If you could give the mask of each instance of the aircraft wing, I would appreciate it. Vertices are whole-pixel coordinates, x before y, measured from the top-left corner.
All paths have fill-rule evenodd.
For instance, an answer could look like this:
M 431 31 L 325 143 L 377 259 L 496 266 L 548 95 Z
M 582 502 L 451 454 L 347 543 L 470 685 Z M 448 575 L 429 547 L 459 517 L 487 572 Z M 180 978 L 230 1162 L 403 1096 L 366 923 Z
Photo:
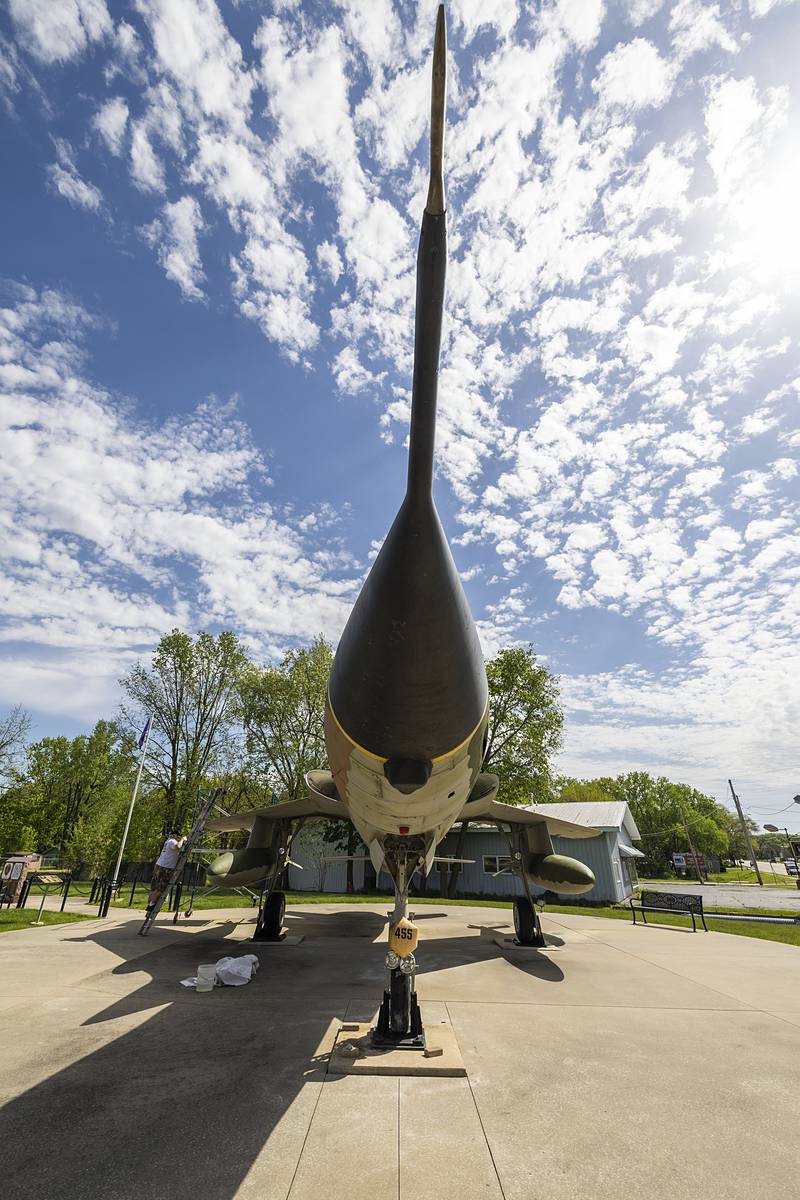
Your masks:
M 551 816 L 547 813 L 547 804 L 534 809 L 501 803 L 495 799 L 499 784 L 498 777 L 483 772 L 478 777 L 470 795 L 456 821 L 473 820 L 486 820 L 518 825 L 530 825 L 545 824 L 551 836 L 567 838 L 586 838 L 600 836 L 602 830 Z
M 305 798 L 267 806 L 212 819 L 207 822 L 206 828 L 213 832 L 230 832 L 250 829 L 256 818 L 281 821 L 288 820 L 323 818 L 334 819 L 349 819 L 348 810 L 338 796 L 329 771 L 311 771 L 305 776 L 310 794 Z

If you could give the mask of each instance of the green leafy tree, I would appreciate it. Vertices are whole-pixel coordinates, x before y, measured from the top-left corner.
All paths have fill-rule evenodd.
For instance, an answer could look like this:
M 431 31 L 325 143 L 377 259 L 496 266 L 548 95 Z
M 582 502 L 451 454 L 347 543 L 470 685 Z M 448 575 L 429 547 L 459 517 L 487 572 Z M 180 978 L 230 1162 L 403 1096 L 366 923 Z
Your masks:
M 582 780 L 566 777 L 560 777 L 556 782 L 554 788 L 554 799 L 560 802 L 570 802 L 574 803 L 589 802 L 607 802 L 616 798 L 597 780 Z
M 558 679 L 538 662 L 533 647 L 504 649 L 486 664 L 489 687 L 490 712 L 488 737 L 483 766 L 485 771 L 497 774 L 500 780 L 500 798 L 506 803 L 523 804 L 552 798 L 551 760 L 561 745 L 563 715 L 559 701 Z
M 77 828 L 86 830 L 96 821 L 104 819 L 105 811 L 115 804 L 123 803 L 128 791 L 133 763 L 131 742 L 123 737 L 116 723 L 100 720 L 90 734 L 70 739 L 62 736 L 45 738 L 28 746 L 25 765 L 18 774 L 14 786 L 7 792 L 0 827 L 0 843 L 4 851 L 18 849 L 23 841 L 41 850 L 54 848 L 70 856 L 73 837 Z
M 604 778 L 595 781 L 615 799 L 626 800 L 642 836 L 641 847 L 646 856 L 641 868 L 641 873 L 663 874 L 672 870 L 671 853 L 690 849 L 683 821 L 684 816 L 698 853 L 725 855 L 728 850 L 728 811 L 712 798 L 685 784 L 672 782 L 664 777 L 654 778 L 645 772 L 631 772 L 612 779 Z
M 770 861 L 774 859 L 783 859 L 788 852 L 789 846 L 786 836 L 783 832 L 776 833 L 764 832 L 759 834 L 755 834 L 753 838 L 754 847 L 759 858 Z
M 250 663 L 235 634 L 227 631 L 215 636 L 201 631 L 196 638 L 175 629 L 161 638 L 149 668 L 139 663 L 120 681 L 126 698 L 122 706 L 122 719 L 128 731 L 137 733 L 151 714 L 153 722 L 145 771 L 150 788 L 156 790 L 159 799 L 162 831 L 169 825 L 181 826 L 192 812 L 197 790 L 209 776 L 221 776 L 235 763 L 237 754 L 236 728 L 240 712 L 239 685 Z
M 289 651 L 278 666 L 251 667 L 243 674 L 240 685 L 241 707 L 250 772 L 264 789 L 275 792 L 281 801 L 298 799 L 306 795 L 305 774 L 308 770 L 325 767 L 327 761 L 323 726 L 325 701 L 333 654 L 331 646 L 320 636 L 309 647 Z
M 726 853 L 731 860 L 738 861 L 750 861 L 750 854 L 742 827 L 737 814 L 723 808 L 721 820 L 724 820 L 728 841 Z M 755 836 L 758 832 L 759 826 L 752 818 L 745 816 L 745 824 L 751 835 L 755 850 L 756 846 L 756 840 Z
M 505 649 L 486 663 L 489 692 L 489 722 L 482 769 L 500 777 L 499 798 L 507 804 L 524 804 L 552 799 L 551 759 L 560 747 L 563 717 L 559 702 L 558 679 L 538 662 L 533 647 Z M 440 869 L 443 896 L 453 898 L 462 866 L 455 862 Z M 462 822 L 453 853 L 454 859 L 460 859 L 464 852 L 466 824 Z

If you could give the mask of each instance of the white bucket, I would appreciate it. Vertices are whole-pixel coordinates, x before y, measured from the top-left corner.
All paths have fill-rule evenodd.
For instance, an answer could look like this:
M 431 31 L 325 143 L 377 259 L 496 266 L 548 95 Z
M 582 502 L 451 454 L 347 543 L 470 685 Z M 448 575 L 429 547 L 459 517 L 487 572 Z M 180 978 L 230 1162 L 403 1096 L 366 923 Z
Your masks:
M 200 964 L 198 967 L 197 976 L 196 991 L 201 992 L 207 992 L 213 990 L 215 984 L 216 964 Z

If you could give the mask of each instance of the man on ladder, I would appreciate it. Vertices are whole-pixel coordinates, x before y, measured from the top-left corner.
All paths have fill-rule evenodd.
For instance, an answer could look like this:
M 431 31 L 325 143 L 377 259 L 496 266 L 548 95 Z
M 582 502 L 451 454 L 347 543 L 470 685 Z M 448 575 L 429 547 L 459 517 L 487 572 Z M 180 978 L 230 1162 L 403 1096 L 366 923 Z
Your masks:
M 224 789 L 217 788 L 208 794 L 198 794 L 191 830 L 187 836 L 181 836 L 179 831 L 172 831 L 165 842 L 155 867 L 144 922 L 138 932 L 145 937 L 161 909 L 166 895 L 170 888 L 179 881 L 192 848 L 203 833 L 211 811 L 224 795 Z
M 177 865 L 180 853 L 188 839 L 177 830 L 172 830 L 165 841 L 160 854 L 156 862 L 151 882 L 151 889 L 148 899 L 147 911 L 148 916 L 169 886 L 171 877 Z

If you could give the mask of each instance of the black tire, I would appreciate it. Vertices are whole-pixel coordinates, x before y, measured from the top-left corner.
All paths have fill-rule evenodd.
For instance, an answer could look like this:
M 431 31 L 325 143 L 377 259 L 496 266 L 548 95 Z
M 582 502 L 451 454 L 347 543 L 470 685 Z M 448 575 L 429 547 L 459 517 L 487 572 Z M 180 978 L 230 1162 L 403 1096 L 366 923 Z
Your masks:
M 266 901 L 260 923 L 259 936 L 266 940 L 277 940 L 280 936 L 283 925 L 285 910 L 285 892 L 273 892 Z
M 541 944 L 541 935 L 539 923 L 533 906 L 527 897 L 516 897 L 514 901 L 514 926 L 517 941 L 522 945 L 534 945 Z

